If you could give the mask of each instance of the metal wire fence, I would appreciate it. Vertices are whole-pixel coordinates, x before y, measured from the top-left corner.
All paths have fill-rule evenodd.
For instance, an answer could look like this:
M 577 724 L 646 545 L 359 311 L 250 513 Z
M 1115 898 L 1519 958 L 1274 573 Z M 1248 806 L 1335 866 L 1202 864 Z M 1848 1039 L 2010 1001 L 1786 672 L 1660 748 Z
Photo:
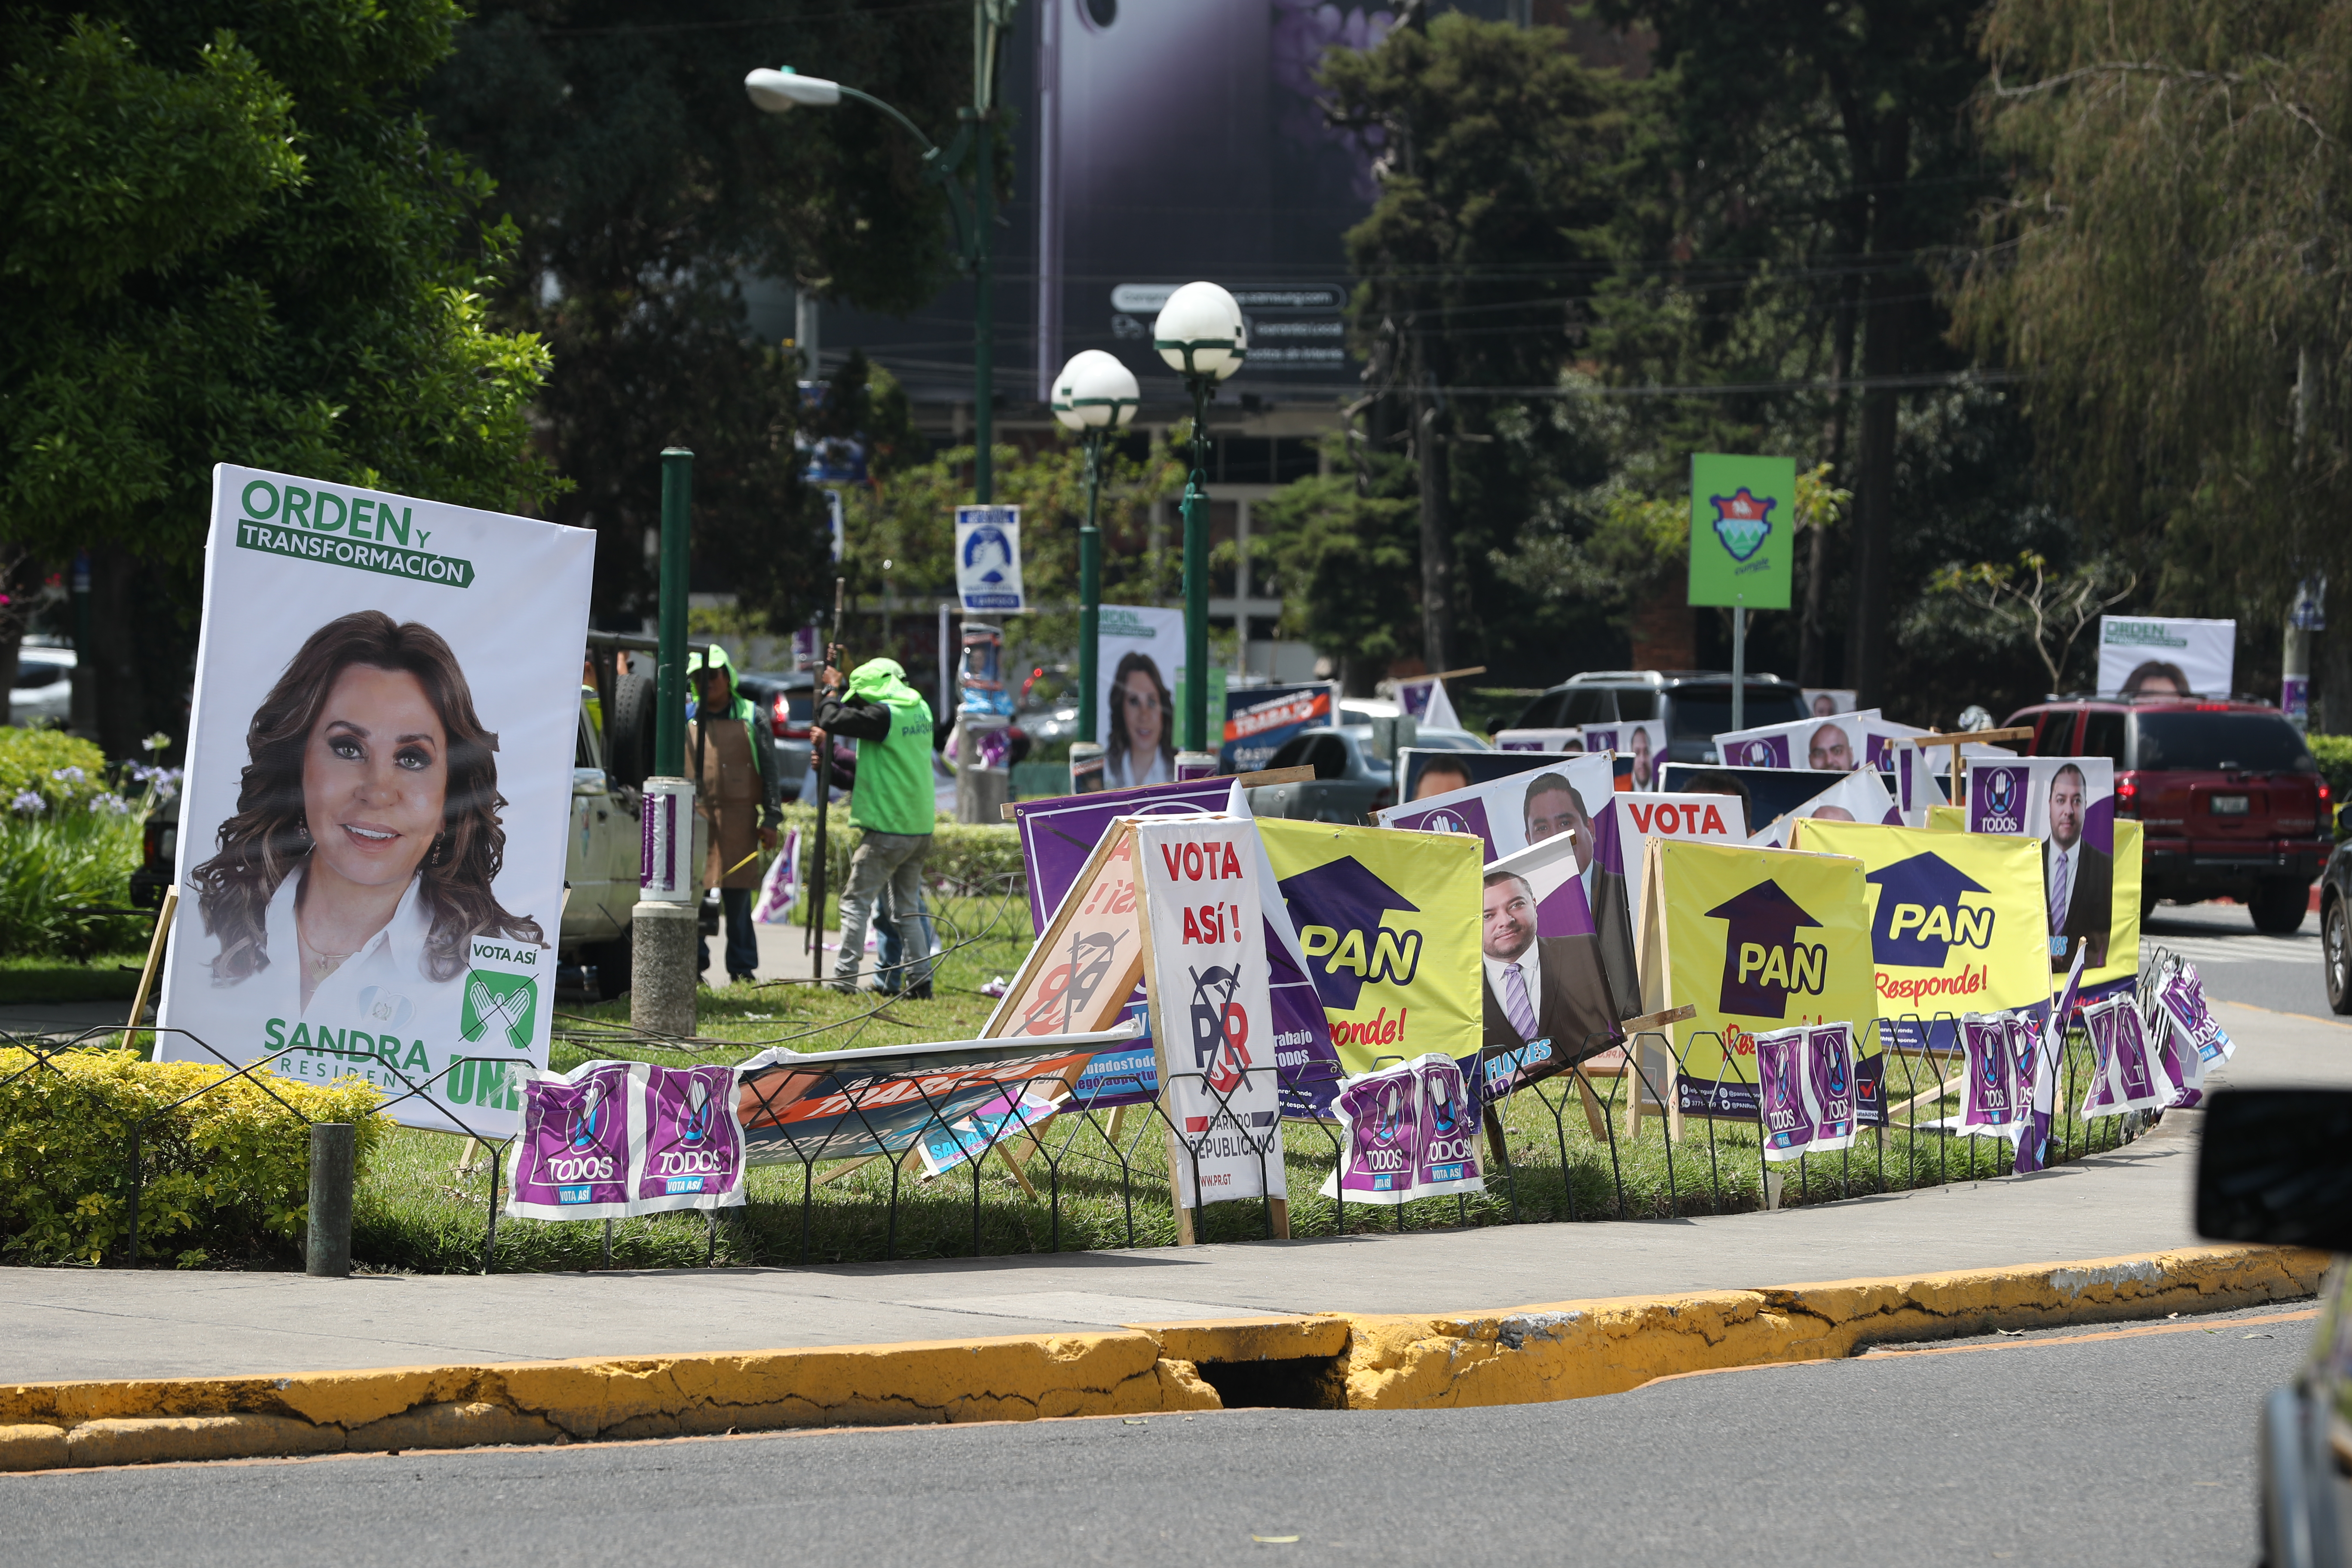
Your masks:
M 1480 1225 L 1668 1219 L 1825 1203 L 2012 1173 L 2015 1155 L 2007 1140 L 1956 1135 L 1960 1089 L 1957 1014 L 1857 1020 L 1860 1129 L 1849 1148 L 1768 1162 L 1748 1071 L 1735 1070 L 1741 1043 L 1702 1033 L 1679 1047 L 1666 1031 L 1648 1030 L 1622 1042 L 1594 1041 L 1572 1068 L 1521 1086 L 1484 1107 L 1486 1191 L 1377 1207 L 1349 1202 L 1336 1175 L 1347 1154 L 1339 1125 L 1317 1112 L 1335 1086 L 1294 1079 L 1280 1083 L 1283 1119 L 1253 1138 L 1261 1187 L 1288 1186 L 1287 1234 L 1297 1237 Z M 1063 1076 L 960 1069 L 959 1086 L 993 1089 L 1011 1111 L 978 1124 L 958 1109 L 972 1103 L 898 1077 L 879 1084 L 835 1073 L 830 1086 L 866 1131 L 862 1152 L 843 1158 L 836 1140 L 799 1140 L 787 1125 L 770 1128 L 742 1207 L 714 1214 L 652 1216 L 644 1225 L 700 1226 L 702 1262 L 790 1264 L 1168 1244 L 1176 1238 L 1171 1163 L 1192 1156 L 1143 1075 L 1105 1078 L 1075 1095 Z M 305 1127 L 309 1119 L 269 1086 L 278 1063 L 295 1054 L 344 1058 L 383 1088 L 385 1111 L 421 1104 L 491 1156 L 459 1169 L 481 1211 L 478 1268 L 532 1267 L 532 1248 L 516 1236 L 555 1222 L 500 1220 L 509 1140 L 490 1133 L 478 1109 L 520 1104 L 513 1058 L 467 1056 L 420 1077 L 373 1050 L 292 1047 L 237 1063 L 186 1030 L 167 1030 L 223 1076 L 149 1111 L 124 1132 L 118 1191 L 131 1219 L 114 1262 L 141 1262 L 140 1199 L 151 1169 L 147 1129 L 181 1105 L 239 1081 L 253 1083 Z M 562 1036 L 579 1049 L 687 1066 L 830 1035 L 847 1047 L 890 1005 L 886 997 L 856 1016 L 756 1041 L 668 1038 L 589 1019 L 567 1022 Z M 2078 1029 L 2064 1037 L 2046 1163 L 2055 1164 L 2110 1151 L 2137 1136 L 2147 1117 L 2080 1118 L 2095 1062 Z M 950 952 L 1026 923 L 1016 879 L 961 892 L 964 910 L 934 913 Z M 1200 1240 L 1274 1237 L 1284 1228 L 1271 1202 L 1214 1204 L 1195 1213 Z M 64 1038 L 0 1037 L 26 1056 L 0 1089 L 122 1035 L 110 1027 Z M 1187 1073 L 1226 1116 L 1252 1079 L 1223 1088 Z M 946 1170 L 930 1171 L 916 1155 L 925 1141 L 951 1149 Z M 2169 955 L 2158 948 L 2145 967 L 2147 988 Z M 827 1076 L 819 1055 L 794 1071 Z M 926 1114 L 908 1121 L 909 1092 Z

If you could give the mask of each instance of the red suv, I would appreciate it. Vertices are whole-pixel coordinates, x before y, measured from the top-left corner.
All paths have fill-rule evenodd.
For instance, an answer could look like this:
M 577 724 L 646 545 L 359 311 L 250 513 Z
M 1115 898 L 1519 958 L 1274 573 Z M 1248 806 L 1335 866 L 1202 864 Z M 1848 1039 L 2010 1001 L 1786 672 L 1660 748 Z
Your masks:
M 2297 931 L 2309 907 L 2309 890 L 2333 850 L 2331 794 L 2301 735 L 2276 708 L 2250 702 L 2167 697 L 2159 699 L 2067 699 L 2033 706 L 2011 717 L 2010 726 L 2034 726 L 2033 755 L 2105 756 L 2115 760 L 2116 814 L 2138 818 L 2144 826 L 2143 915 L 2160 899 L 2186 903 L 2229 895 L 2248 905 L 2256 929 L 2277 935 Z

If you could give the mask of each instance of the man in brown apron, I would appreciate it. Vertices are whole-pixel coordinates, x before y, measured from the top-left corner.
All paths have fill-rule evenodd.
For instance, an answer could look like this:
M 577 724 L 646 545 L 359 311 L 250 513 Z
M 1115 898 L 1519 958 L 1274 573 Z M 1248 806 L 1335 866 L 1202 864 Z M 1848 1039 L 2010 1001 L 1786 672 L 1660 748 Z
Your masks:
M 757 851 L 774 848 L 781 819 L 779 782 L 771 722 L 757 705 L 737 694 L 726 650 L 715 644 L 689 658 L 687 675 L 699 700 L 687 731 L 688 770 L 697 787 L 697 811 L 710 824 L 709 854 L 704 868 L 704 886 L 719 888 L 725 924 L 725 963 L 730 983 L 753 980 L 759 957 L 751 908 L 764 870 Z M 699 968 L 709 970 L 709 942 L 699 941 Z

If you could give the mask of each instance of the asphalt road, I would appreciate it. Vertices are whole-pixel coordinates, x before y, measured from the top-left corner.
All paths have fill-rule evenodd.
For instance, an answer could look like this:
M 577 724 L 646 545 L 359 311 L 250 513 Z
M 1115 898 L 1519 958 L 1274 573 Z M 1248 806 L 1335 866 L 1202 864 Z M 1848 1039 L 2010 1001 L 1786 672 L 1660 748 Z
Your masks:
M 2307 1308 L 2014 1339 L 1979 1339 L 1908 1353 L 1680 1378 L 1616 1396 L 1537 1406 L 1401 1414 L 1245 1410 L 1183 1416 L 895 1429 L 0 1477 L 6 1561 L 21 1566 L 141 1561 L 235 1567 L 478 1562 L 876 1564 L 1182 1563 L 1486 1564 L 2246 1564 L 2255 1556 L 2253 1420 L 2260 1394 L 2291 1375 L 2311 1330 Z
M 2267 936 L 2255 931 L 2246 908 L 2235 904 L 2207 903 L 2185 906 L 2159 905 L 2142 925 L 2142 960 L 2158 944 L 2171 949 L 2196 964 L 2209 994 L 2240 1003 L 2342 1022 L 2329 1008 L 2326 994 L 2317 914 L 2307 914 L 2300 930 L 2288 936 Z

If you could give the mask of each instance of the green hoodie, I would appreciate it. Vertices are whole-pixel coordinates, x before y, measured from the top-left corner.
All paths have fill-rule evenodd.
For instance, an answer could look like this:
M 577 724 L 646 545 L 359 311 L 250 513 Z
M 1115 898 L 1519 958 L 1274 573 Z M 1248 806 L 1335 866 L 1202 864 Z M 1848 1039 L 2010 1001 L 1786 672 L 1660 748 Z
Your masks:
M 935 827 L 936 798 L 931 769 L 933 717 L 927 702 L 905 679 L 903 668 L 887 658 L 867 660 L 849 674 L 847 694 L 889 709 L 892 731 L 887 741 L 856 740 L 856 773 L 851 805 L 851 821 L 859 826 L 902 835 L 929 835 Z

